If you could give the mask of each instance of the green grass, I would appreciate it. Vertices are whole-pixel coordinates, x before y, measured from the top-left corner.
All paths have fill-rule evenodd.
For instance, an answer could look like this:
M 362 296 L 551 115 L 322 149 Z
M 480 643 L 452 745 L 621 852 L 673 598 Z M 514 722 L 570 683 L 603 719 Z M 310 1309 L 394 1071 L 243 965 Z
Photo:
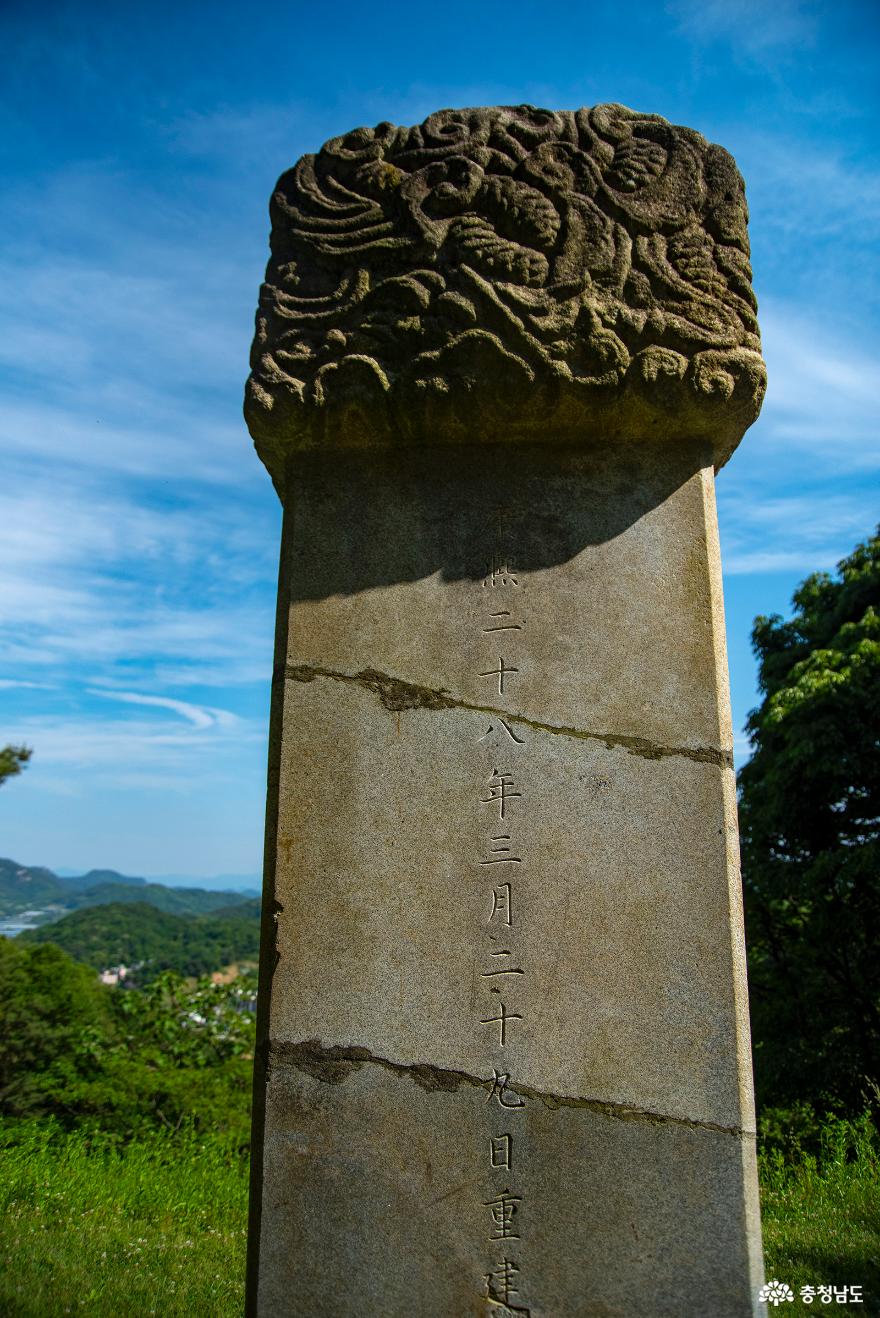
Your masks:
M 246 1164 L 239 1155 L 219 1142 L 189 1134 L 158 1132 L 126 1146 L 106 1136 L 61 1132 L 57 1126 L 29 1124 L 0 1128 L 0 1313 L 9 1318 L 46 1318 L 77 1313 L 96 1318 L 239 1318 L 242 1311 L 246 1223 Z M 771 1314 L 843 1313 L 880 1316 L 880 1163 L 877 1132 L 865 1117 L 856 1122 L 826 1120 L 815 1153 L 769 1147 L 761 1158 L 762 1202 L 767 1277 L 789 1283 L 797 1297 L 801 1285 L 863 1285 L 864 1305 L 786 1303 L 770 1310 Z
M 762 1213 L 766 1276 L 789 1284 L 796 1300 L 770 1309 L 771 1313 L 794 1315 L 820 1312 L 880 1315 L 880 1139 L 868 1116 L 853 1122 L 828 1118 L 822 1128 L 818 1153 L 769 1151 L 761 1159 Z M 810 1305 L 799 1299 L 800 1286 L 862 1284 L 864 1304 L 822 1304 L 817 1296 Z
M 184 1318 L 239 1318 L 243 1310 L 247 1179 L 246 1165 L 237 1154 L 195 1137 L 159 1133 L 124 1148 L 106 1138 L 29 1126 L 0 1148 L 0 1313 L 9 1318 L 48 1318 L 68 1314 L 87 1314 L 91 1318 Z

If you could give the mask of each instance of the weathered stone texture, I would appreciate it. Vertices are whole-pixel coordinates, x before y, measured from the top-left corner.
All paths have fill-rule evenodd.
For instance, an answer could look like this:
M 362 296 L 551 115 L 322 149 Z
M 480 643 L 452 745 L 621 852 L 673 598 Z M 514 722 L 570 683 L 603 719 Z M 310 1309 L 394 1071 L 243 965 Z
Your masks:
M 415 129 L 357 130 L 285 174 L 273 201 L 273 255 L 260 309 L 246 415 L 285 504 L 272 723 L 249 1294 L 253 1316 L 407 1318 L 744 1318 L 757 1313 L 761 1265 L 732 751 L 713 474 L 757 412 L 763 377 L 749 283 L 742 183 L 730 157 L 692 132 L 612 105 L 572 114 L 520 109 L 445 111 Z
M 272 200 L 272 255 L 261 297 L 246 407 L 249 428 L 280 489 L 290 452 L 315 445 L 362 446 L 533 439 L 621 442 L 631 437 L 703 436 L 720 466 L 759 411 L 765 380 L 751 283 L 743 183 L 731 156 L 693 131 L 616 104 L 556 113 L 529 106 L 438 111 L 419 126 L 361 128 L 329 142 L 281 177 Z
M 315 454 L 301 465 L 285 534 L 285 588 L 279 632 L 276 853 L 272 992 L 265 1029 L 268 1065 L 261 1310 L 278 1313 L 267 1297 L 288 1292 L 286 1313 L 434 1314 L 484 1313 L 486 1158 L 498 1105 L 487 1103 L 495 1070 L 511 1074 L 511 1092 L 525 1103 L 523 1130 L 544 1132 L 514 1179 L 540 1231 L 523 1246 L 521 1300 L 537 1315 L 706 1313 L 681 1307 L 688 1287 L 713 1296 L 713 1315 L 749 1314 L 758 1274 L 751 1101 L 732 772 L 711 471 L 695 450 L 664 456 L 648 443 L 613 454 L 522 445 L 514 450 L 462 449 L 452 470 L 442 449 L 401 455 Z M 520 861 L 507 867 L 516 913 L 504 964 L 524 972 L 492 999 L 490 933 L 494 823 L 490 784 L 497 769 L 513 775 L 508 831 Z M 509 508 L 509 587 L 489 585 L 494 549 L 492 508 Z M 317 1205 L 334 1247 L 302 1232 L 300 1197 Z M 502 1050 L 488 1007 L 500 999 L 519 1015 Z M 517 632 L 491 633 L 492 614 L 507 609 Z M 722 1219 L 730 1242 L 722 1259 L 712 1244 Z M 497 689 L 498 652 L 515 669 Z M 615 1257 L 612 1241 L 626 1216 L 626 1240 Z
M 753 1141 L 667 1122 L 628 1121 L 588 1109 L 533 1101 L 514 1130 L 515 1178 L 486 1169 L 489 1140 L 497 1131 L 482 1091 L 463 1081 L 458 1087 L 434 1088 L 366 1061 L 333 1084 L 279 1060 L 273 1067 L 267 1116 L 265 1213 L 272 1226 L 265 1239 L 260 1314 L 360 1318 L 619 1318 L 740 1318 L 753 1312 L 748 1278 L 759 1276 L 760 1260 L 749 1256 L 751 1222 L 757 1214 Z M 487 1204 L 505 1188 L 522 1193 L 516 1224 L 518 1238 L 499 1245 L 489 1240 Z M 499 1251 L 519 1265 L 508 1305 L 487 1303 L 485 1280 L 497 1265 Z

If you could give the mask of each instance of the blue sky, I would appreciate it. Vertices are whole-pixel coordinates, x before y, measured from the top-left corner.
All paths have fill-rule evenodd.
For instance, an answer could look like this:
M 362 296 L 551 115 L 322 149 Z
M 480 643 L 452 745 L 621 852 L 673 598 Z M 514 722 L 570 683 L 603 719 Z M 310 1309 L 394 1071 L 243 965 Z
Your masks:
M 441 106 L 531 102 L 561 109 L 615 100 L 696 128 L 734 153 L 748 185 L 756 288 L 771 384 L 763 413 L 718 482 L 735 725 L 756 701 L 749 631 L 755 613 L 786 612 L 794 585 L 812 569 L 831 568 L 878 520 L 877 365 L 880 331 L 878 110 L 880 13 L 875 3 L 721 0 L 538 5 L 521 4 L 262 4 L 21 4 L 6 0 L 0 19 L 4 63 L 0 272 L 0 436 L 4 477 L 0 491 L 0 742 L 24 740 L 35 748 L 31 767 L 0 792 L 0 854 L 53 867 L 107 866 L 144 875 L 255 875 L 261 864 L 267 718 L 280 509 L 240 417 L 256 296 L 267 254 L 269 193 L 279 172 L 334 134 L 384 119 L 413 124 Z

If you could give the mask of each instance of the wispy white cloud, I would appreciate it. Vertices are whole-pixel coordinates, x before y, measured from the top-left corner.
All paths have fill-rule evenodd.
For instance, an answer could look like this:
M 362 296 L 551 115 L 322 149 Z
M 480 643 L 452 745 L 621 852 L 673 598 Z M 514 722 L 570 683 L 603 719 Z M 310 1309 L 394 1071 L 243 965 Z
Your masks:
M 190 482 L 169 496 L 161 487 L 120 483 L 115 474 L 90 471 L 59 472 L 25 461 L 7 463 L 7 480 L 0 493 L 0 523 L 4 528 L 4 552 L 0 559 L 0 608 L 8 644 L 24 629 L 37 627 L 55 636 L 71 632 L 69 648 L 89 653 L 98 641 L 106 645 L 108 629 L 126 634 L 126 642 L 137 636 L 169 639 L 179 630 L 180 644 L 193 645 L 193 620 L 206 622 L 209 641 L 221 641 L 223 622 L 258 633 L 266 629 L 254 613 L 254 599 L 266 597 L 268 618 L 275 578 L 279 513 L 274 494 L 266 487 L 256 498 L 240 486 L 233 494 Z M 246 635 L 230 636 L 226 646 L 246 647 Z
M 212 707 L 199 705 L 168 697 L 121 691 L 106 688 L 90 687 L 87 693 L 103 698 L 140 706 L 148 706 L 171 710 L 200 729 L 237 727 L 241 721 L 238 716 L 228 711 Z
M 233 239 L 225 207 L 217 205 L 215 215 L 194 187 L 162 192 L 112 163 L 82 161 L 48 172 L 39 185 L 9 189 L 3 218 L 9 229 L 0 263 L 0 364 L 8 369 L 0 444 L 4 454 L 132 479 L 163 481 L 183 489 L 191 481 L 257 489 L 266 478 L 254 456 L 240 410 L 264 243 L 260 242 L 265 226 L 253 226 L 253 250 Z
M 35 582 L 29 595 L 24 581 L 12 608 L 6 594 L 7 613 L 15 613 L 22 621 L 0 638 L 0 659 L 6 668 L 70 675 L 72 664 L 107 679 L 119 664 L 137 664 L 148 671 L 158 662 L 168 676 L 176 677 L 176 684 L 234 686 L 265 678 L 271 666 L 271 607 L 216 604 L 209 607 L 139 607 L 140 590 L 133 585 L 114 596 L 108 587 L 106 599 L 78 589 L 54 589 Z
M 318 149 L 324 140 L 340 130 L 333 127 L 331 115 L 320 116 L 306 103 L 294 100 L 234 107 L 227 104 L 202 108 L 188 107 L 186 112 L 159 126 L 160 134 L 175 152 L 221 169 L 224 174 L 246 174 L 251 177 L 252 196 L 265 197 L 282 171 L 291 166 L 302 153 Z
M 725 574 L 729 576 L 778 572 L 805 574 L 818 570 L 831 570 L 853 545 L 872 531 L 876 514 L 876 502 L 869 493 L 797 493 L 769 496 L 758 481 L 747 478 L 726 482 L 722 476 L 718 488 L 718 504 Z
M 278 514 L 275 496 L 264 486 L 261 498 L 253 499 L 239 489 L 235 497 L 190 482 L 169 496 L 162 488 L 132 487 L 112 479 L 102 479 L 102 472 L 66 473 L 61 481 L 35 464 L 15 469 L 7 466 L 8 478 L 0 493 L 0 520 L 6 536 L 0 566 L 26 564 L 36 570 L 51 569 L 57 581 L 59 572 L 76 565 L 87 569 L 96 577 L 125 565 L 141 569 L 156 561 L 176 570 L 197 569 L 204 585 L 207 565 L 222 573 L 225 585 L 275 578 L 274 545 L 271 532 L 277 529 Z
M 804 255 L 816 261 L 834 259 L 836 252 L 821 245 L 822 238 L 844 240 L 849 244 L 872 245 L 875 240 L 874 226 L 880 197 L 880 174 L 873 159 L 859 158 L 857 148 L 838 140 L 828 144 L 811 136 L 784 136 L 763 130 L 740 129 L 737 154 L 747 179 L 752 215 L 752 228 L 759 241 L 763 231 L 772 226 L 775 242 L 780 232 L 799 241 Z
M 162 479 L 179 484 L 192 480 L 258 487 L 264 476 L 254 456 L 241 411 L 250 333 L 250 308 L 195 306 L 179 307 L 174 288 L 153 289 L 147 306 L 134 298 L 112 316 L 106 310 L 120 293 L 112 278 L 82 298 L 73 315 L 58 317 L 18 278 L 0 266 L 0 285 L 12 290 L 11 304 L 0 308 L 0 359 L 11 371 L 0 437 L 3 451 L 128 476 Z M 53 291 L 69 288 L 69 280 L 58 271 Z M 237 331 L 223 330 L 232 322 Z
M 242 374 L 256 301 L 255 276 L 259 276 L 260 247 L 255 234 L 253 255 L 230 241 L 218 216 L 205 231 L 205 211 L 189 201 L 174 202 L 166 215 L 167 198 L 152 194 L 141 179 L 134 194 L 130 180 L 105 167 L 77 164 L 48 175 L 36 196 L 32 188 L 7 198 L 15 219 L 0 264 L 0 316 L 13 320 L 20 333 L 3 343 L 0 358 L 66 380 L 85 364 L 95 369 L 92 384 L 102 385 L 116 378 L 149 379 L 161 375 L 164 385 L 213 385 Z M 65 231 L 61 242 L 48 217 L 65 216 Z M 40 332 L 45 336 L 43 352 L 27 350 L 37 347 Z
M 763 56 L 772 51 L 776 54 L 814 45 L 818 30 L 818 17 L 815 5 L 798 0 L 777 0 L 771 5 L 765 0 L 672 0 L 666 6 L 667 12 L 676 19 L 686 35 L 698 42 L 724 41 L 753 56 Z
M 171 723 L 165 718 L 102 718 L 72 714 L 67 716 L 31 715 L 5 724 L 4 738 L 36 747 L 32 768 L 38 770 L 41 790 L 61 781 L 66 790 L 92 791 L 95 782 L 120 788 L 143 784 L 148 778 L 163 790 L 189 792 L 204 790 L 208 783 L 234 779 L 242 757 L 252 750 L 258 755 L 265 741 L 265 727 L 253 720 L 235 718 L 224 711 L 228 718 L 195 722 L 196 706 L 192 706 L 193 718 L 183 715 L 183 723 Z M 86 775 L 80 786 L 70 775 L 71 769 Z
M 725 574 L 729 576 L 766 574 L 771 573 L 794 573 L 800 575 L 815 571 L 832 569 L 840 553 L 823 545 L 818 551 L 807 542 L 793 548 L 774 550 L 739 550 L 735 547 L 725 552 L 724 565 Z
M 875 386 L 879 345 L 872 345 L 869 339 L 854 343 L 850 327 L 838 330 L 826 320 L 813 319 L 806 310 L 769 299 L 762 308 L 762 334 L 769 381 L 761 424 L 762 434 L 791 455 L 799 449 L 810 465 L 796 473 L 800 480 L 811 470 L 815 476 L 821 467 L 831 467 L 837 473 L 877 470 L 880 465 L 880 450 Z
M 74 471 L 85 470 L 132 479 L 164 480 L 171 488 L 196 480 L 208 483 L 257 487 L 262 477 L 244 429 L 230 407 L 205 416 L 190 406 L 171 407 L 167 398 L 143 399 L 142 392 L 132 385 L 127 414 L 116 416 L 105 399 L 90 398 L 88 388 L 78 388 L 74 398 L 57 389 L 51 397 L 40 397 L 37 387 L 29 399 L 10 398 L 4 409 L 0 445 L 7 456 L 55 464 Z
M 762 311 L 762 335 L 770 382 L 761 419 L 717 485 L 725 574 L 732 576 L 778 573 L 801 576 L 817 570 L 833 570 L 839 560 L 872 531 L 877 521 L 877 474 L 880 470 L 875 379 L 877 354 L 870 328 L 857 340 L 851 324 L 812 314 L 808 307 L 779 299 L 766 299 Z

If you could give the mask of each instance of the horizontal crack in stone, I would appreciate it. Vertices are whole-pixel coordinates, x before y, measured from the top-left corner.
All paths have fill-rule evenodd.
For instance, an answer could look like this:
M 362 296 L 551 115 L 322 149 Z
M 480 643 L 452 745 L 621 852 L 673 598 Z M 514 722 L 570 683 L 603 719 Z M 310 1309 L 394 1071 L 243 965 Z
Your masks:
M 317 1038 L 294 1043 L 283 1041 L 270 1042 L 266 1048 L 269 1061 L 267 1071 L 274 1065 L 291 1066 L 324 1083 L 340 1085 L 368 1063 L 398 1076 L 409 1078 L 426 1091 L 453 1093 L 464 1085 L 485 1090 L 488 1098 L 492 1095 L 495 1079 L 478 1077 L 462 1071 L 420 1063 L 400 1063 L 375 1055 L 365 1047 L 354 1045 L 324 1046 Z M 584 1109 L 613 1119 L 702 1130 L 739 1137 L 753 1138 L 754 1133 L 739 1127 L 659 1113 L 629 1105 L 582 1097 L 554 1094 L 508 1080 L 505 1087 L 508 1092 L 540 1102 L 548 1109 L 573 1108 Z
M 326 1047 L 314 1039 L 297 1043 L 277 1042 L 269 1045 L 270 1070 L 273 1062 L 292 1066 L 325 1083 L 338 1084 L 346 1080 L 366 1063 L 377 1065 L 397 1074 L 405 1074 L 426 1091 L 455 1092 L 463 1083 L 482 1088 L 486 1083 L 465 1073 L 422 1064 L 398 1064 L 376 1056 L 368 1049 L 358 1046 L 336 1046 Z
M 600 742 L 610 749 L 621 748 L 632 754 L 649 759 L 680 757 L 721 767 L 733 767 L 732 752 L 711 747 L 666 747 L 636 736 L 588 731 L 566 726 L 543 723 L 512 712 L 468 702 L 452 697 L 446 689 L 435 690 L 408 683 L 372 669 L 366 669 L 356 674 L 349 674 L 320 667 L 303 665 L 296 666 L 284 665 L 275 675 L 301 682 L 310 682 L 319 677 L 362 686 L 376 694 L 385 708 L 393 712 L 421 708 L 434 710 L 458 708 L 506 719 L 510 722 L 550 734 Z
M 354 676 L 322 668 L 305 666 L 293 667 L 287 666 L 284 671 L 287 677 L 297 681 L 308 682 L 320 677 L 362 685 L 376 694 L 385 708 L 395 712 L 418 708 L 437 709 L 452 708 L 462 704 L 449 695 L 445 690 L 437 691 L 408 683 L 371 669 L 363 670 Z

